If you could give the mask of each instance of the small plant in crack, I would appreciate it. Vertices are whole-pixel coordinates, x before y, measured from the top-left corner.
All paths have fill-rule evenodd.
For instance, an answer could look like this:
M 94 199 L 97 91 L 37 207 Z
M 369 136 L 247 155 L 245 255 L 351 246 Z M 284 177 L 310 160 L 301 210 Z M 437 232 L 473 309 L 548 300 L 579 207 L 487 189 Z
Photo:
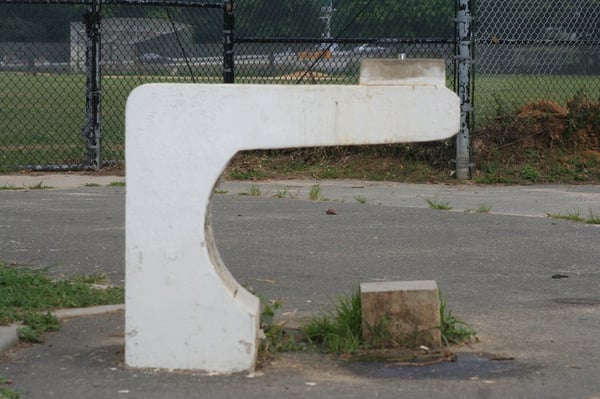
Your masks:
M 316 184 L 311 187 L 309 194 L 309 199 L 313 201 L 328 201 L 328 199 L 323 196 L 321 188 L 319 184 Z
M 477 213 L 484 213 L 486 214 L 490 212 L 493 206 L 485 204 L 480 204 L 476 210 Z
M 440 292 L 440 319 L 441 321 L 440 326 L 441 338 L 444 344 L 447 346 L 451 344 L 459 344 L 473 340 L 477 340 L 477 333 L 464 322 L 456 318 L 448 308 L 446 300 Z
M 294 313 L 287 319 L 277 322 L 275 320 L 276 312 L 280 309 L 282 305 L 280 301 L 268 300 L 262 296 L 258 295 L 261 304 L 260 327 L 262 331 L 259 348 L 259 356 L 261 361 L 270 358 L 275 352 L 292 351 L 300 351 L 308 349 L 306 343 L 301 341 L 297 332 L 291 329 L 285 329 L 286 325 Z
M 30 190 L 39 190 L 50 189 L 53 187 L 45 185 L 42 181 L 41 181 L 36 184 L 31 185 L 27 185 L 26 188 Z
M 597 225 L 600 224 L 600 215 L 594 213 L 592 209 L 590 209 L 587 219 L 583 217 L 580 210 L 569 212 L 565 214 L 559 213 L 547 213 L 547 217 L 557 219 L 583 223 L 589 224 L 593 224 Z
M 436 196 L 432 199 L 425 199 L 425 201 L 430 209 L 443 210 L 453 210 L 452 206 L 450 206 L 450 201 L 442 201 Z
M 355 196 L 354 197 L 355 201 L 359 203 L 360 204 L 366 204 L 368 200 L 364 197 L 359 195 Z
M 248 192 L 243 192 L 238 195 L 254 196 L 259 197 L 263 195 L 263 194 L 259 186 L 252 184 Z
M 308 341 L 314 345 L 321 345 L 330 352 L 335 353 L 351 353 L 361 348 L 363 344 L 362 331 L 362 323 L 361 300 L 360 292 L 357 287 L 350 296 L 342 295 L 338 296 L 338 302 L 333 312 L 324 314 L 311 320 L 303 327 L 303 334 Z

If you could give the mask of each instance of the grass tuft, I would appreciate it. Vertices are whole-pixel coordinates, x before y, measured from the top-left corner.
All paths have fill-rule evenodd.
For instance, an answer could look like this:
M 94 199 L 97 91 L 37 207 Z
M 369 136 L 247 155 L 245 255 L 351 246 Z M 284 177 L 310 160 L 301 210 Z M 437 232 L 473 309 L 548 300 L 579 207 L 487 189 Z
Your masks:
M 600 215 L 596 214 L 590 209 L 589 211 L 589 215 L 586 221 L 587 224 L 592 224 L 599 225 L 600 223 Z
M 306 324 L 303 329 L 304 336 L 312 344 L 319 344 L 332 353 L 352 353 L 359 349 L 363 346 L 362 328 L 361 297 L 358 287 L 350 296 L 340 295 L 334 312 L 317 317 Z
M 570 221 L 596 225 L 600 224 L 600 215 L 594 213 L 592 209 L 589 209 L 589 213 L 587 218 L 584 218 L 581 214 L 580 210 L 569 212 L 567 214 L 559 213 L 547 213 L 546 216 L 555 219 L 566 220 Z
M 38 190 L 49 189 L 54 188 L 46 185 L 41 181 L 36 184 L 31 185 L 27 185 L 26 188 L 30 190 Z
M 328 199 L 327 198 L 323 196 L 321 188 L 319 184 L 316 184 L 311 187 L 309 194 L 309 199 L 313 201 L 328 201 Z
M 354 199 L 360 204 L 366 204 L 368 200 L 364 197 L 359 195 L 355 196 L 354 195 Z
M 440 291 L 440 316 L 441 322 L 440 327 L 441 337 L 446 346 L 453 344 L 459 344 L 473 340 L 477 340 L 476 331 L 472 329 L 465 323 L 455 317 L 447 307 L 447 302 L 442 296 Z
M 437 196 L 432 199 L 425 199 L 425 201 L 428 205 L 430 209 L 443 210 L 450 210 L 454 209 L 450 206 L 450 201 L 440 201 L 438 197 Z
M 23 268 L 12 268 L 0 263 L 0 325 L 6 325 L 20 321 L 23 325 L 18 332 L 20 339 L 32 342 L 43 342 L 45 332 L 58 330 L 60 326 L 55 316 L 49 312 L 54 309 L 63 308 L 85 307 L 97 305 L 124 303 L 124 291 L 122 287 L 111 287 L 100 290 L 90 286 L 87 281 L 97 282 L 107 277 L 101 275 L 87 276 L 55 281 L 43 275 L 42 271 L 35 271 Z
M 486 214 L 490 212 L 493 206 L 485 204 L 480 204 L 476 210 L 477 213 L 484 213 Z

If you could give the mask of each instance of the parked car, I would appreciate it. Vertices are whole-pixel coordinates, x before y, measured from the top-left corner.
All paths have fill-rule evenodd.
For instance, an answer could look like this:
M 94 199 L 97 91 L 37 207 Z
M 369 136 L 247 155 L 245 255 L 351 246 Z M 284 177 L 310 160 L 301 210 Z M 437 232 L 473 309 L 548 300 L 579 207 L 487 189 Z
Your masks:
M 376 54 L 380 55 L 385 54 L 389 54 L 393 52 L 393 49 L 372 44 L 362 44 L 362 45 L 354 48 L 353 51 L 357 53 L 364 54 Z
M 146 63 L 157 63 L 167 61 L 167 58 L 160 55 L 161 54 L 153 53 L 143 53 L 139 58 L 140 61 Z

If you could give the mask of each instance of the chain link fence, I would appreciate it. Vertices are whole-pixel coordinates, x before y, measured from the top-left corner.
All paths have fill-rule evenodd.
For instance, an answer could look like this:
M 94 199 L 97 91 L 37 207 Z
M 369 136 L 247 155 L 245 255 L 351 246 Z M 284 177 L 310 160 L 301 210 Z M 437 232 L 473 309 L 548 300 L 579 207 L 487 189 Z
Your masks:
M 156 3 L 124 1 L 72 4 L 7 4 L 0 2 L 0 169 L 37 169 L 54 170 L 81 169 L 124 160 L 124 113 L 127 96 L 135 86 L 151 82 L 222 82 L 222 34 L 223 18 L 222 3 Z
M 526 104 L 541 100 L 551 100 L 564 105 L 579 92 L 584 92 L 592 100 L 600 99 L 600 3 L 596 0 L 559 0 L 555 1 L 537 0 L 502 1 L 478 0 L 475 4 L 475 33 L 476 41 L 475 68 L 476 72 L 475 105 L 478 125 L 490 124 L 499 113 L 509 113 Z
M 600 3 L 596 0 L 531 0 L 494 2 L 489 0 L 276 0 L 218 0 L 211 2 L 112 0 L 61 0 L 20 3 L 16 0 L 0 0 L 0 169 L 73 169 L 98 166 L 123 160 L 125 100 L 135 86 L 151 82 L 319 84 L 355 84 L 358 80 L 358 66 L 361 58 L 443 58 L 446 62 L 449 87 L 474 92 L 476 125 L 492 124 L 498 109 L 513 110 L 526 103 L 542 99 L 564 102 L 582 89 L 593 99 L 600 98 Z M 459 43 L 474 48 L 475 83 L 457 81 L 458 65 L 469 71 L 470 60 L 456 48 Z M 457 38 L 457 23 L 469 24 L 471 12 L 474 17 L 474 47 L 468 37 Z M 471 8 L 460 21 L 458 9 L 464 5 Z M 472 109 L 466 103 L 462 109 L 470 114 Z
M 314 83 L 353 84 L 357 83 L 360 60 L 364 58 L 396 58 L 403 56 L 414 58 L 442 58 L 446 60 L 452 86 L 454 45 L 454 4 L 445 0 L 431 0 L 426 2 L 414 0 L 342 1 L 314 0 L 273 2 L 264 0 L 238 0 L 236 10 L 236 23 L 235 50 L 236 83 L 261 83 L 266 82 L 287 84 Z

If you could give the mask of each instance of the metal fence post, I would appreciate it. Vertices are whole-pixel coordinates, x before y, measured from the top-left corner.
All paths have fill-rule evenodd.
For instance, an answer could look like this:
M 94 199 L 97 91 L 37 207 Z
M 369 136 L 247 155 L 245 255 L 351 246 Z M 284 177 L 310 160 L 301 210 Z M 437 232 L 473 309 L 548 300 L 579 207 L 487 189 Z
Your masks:
M 457 93 L 461 102 L 461 117 L 460 130 L 457 136 L 456 143 L 456 177 L 459 179 L 468 179 L 472 176 L 470 172 L 472 166 L 470 156 L 470 130 L 472 118 L 473 108 L 471 100 L 472 76 L 473 49 L 472 12 L 472 0 L 458 0 L 456 20 L 457 38 L 457 52 L 456 59 L 457 81 Z
M 101 53 L 100 16 L 101 0 L 93 0 L 87 8 L 83 18 L 86 32 L 86 122 L 82 133 L 86 141 L 87 155 L 89 166 L 93 167 L 98 170 L 101 168 L 102 158 L 102 133 L 101 110 L 101 72 L 100 67 Z
M 234 71 L 234 0 L 224 0 L 223 5 L 223 73 L 224 83 L 234 83 L 235 76 Z

